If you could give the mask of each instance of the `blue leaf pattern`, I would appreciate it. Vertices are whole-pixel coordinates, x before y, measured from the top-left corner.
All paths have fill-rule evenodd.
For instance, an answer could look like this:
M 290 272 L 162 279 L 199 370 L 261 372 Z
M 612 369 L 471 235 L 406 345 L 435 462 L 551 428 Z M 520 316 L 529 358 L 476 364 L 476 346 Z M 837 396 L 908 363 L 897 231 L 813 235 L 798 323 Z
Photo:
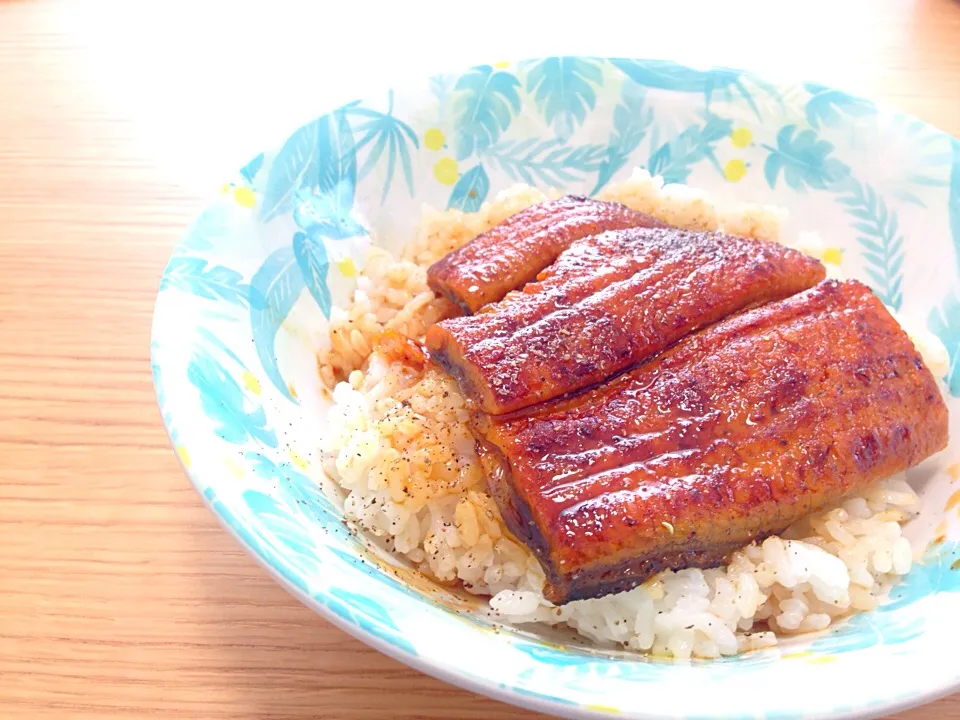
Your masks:
M 151 371 L 158 405 L 160 409 L 162 418 L 170 438 L 171 442 L 175 447 L 178 444 L 179 434 L 175 427 L 173 415 L 167 403 L 167 399 L 161 366 L 155 357 L 157 346 L 155 343 L 151 343 Z
M 428 84 L 432 95 L 438 100 L 442 102 L 449 96 L 456 81 L 457 77 L 451 74 L 437 74 L 429 78 Z
M 478 165 L 460 176 L 454 187 L 447 205 L 447 209 L 458 209 L 465 212 L 474 212 L 478 211 L 489 193 L 490 185 L 489 179 L 482 165 Z
M 325 199 L 325 208 L 333 225 L 349 224 L 349 216 L 353 205 L 357 172 L 353 138 L 346 116 L 347 108 L 323 116 L 298 130 L 283 146 L 271 165 L 261 207 L 261 221 L 265 223 L 292 208 L 294 199 L 302 190 L 318 194 Z
M 269 447 L 276 447 L 277 441 L 274 432 L 268 428 L 266 414 L 261 404 L 247 397 L 237 380 L 219 363 L 202 350 L 195 354 L 187 369 L 187 378 L 200 392 L 201 406 L 206 416 L 214 422 L 216 434 L 226 442 L 240 445 L 253 440 Z
M 852 96 L 841 91 L 829 88 L 817 84 L 809 83 L 804 86 L 813 95 L 806 103 L 806 116 L 809 123 L 815 130 L 819 130 L 822 125 L 826 127 L 838 127 L 845 118 L 857 118 L 871 116 L 876 114 L 876 107 L 872 102 Z
M 209 267 L 206 259 L 188 256 L 173 256 L 161 282 L 160 291 L 173 288 L 210 300 L 220 300 L 228 304 L 246 308 L 248 303 L 248 287 L 242 280 L 242 275 L 235 270 L 222 266 Z
M 218 517 L 222 519 L 223 523 L 239 536 L 247 547 L 266 561 L 271 560 L 271 554 L 262 537 L 255 529 L 250 527 L 249 522 L 241 518 L 234 511 L 229 502 L 225 502 L 220 499 L 213 488 L 209 487 L 204 490 L 203 495 Z M 300 584 L 294 576 L 287 578 L 296 585 Z
M 624 167 L 634 151 L 639 147 L 653 122 L 653 110 L 645 107 L 645 92 L 640 86 L 628 79 L 621 88 L 621 101 L 614 110 L 613 131 L 605 152 L 605 156 L 597 169 L 598 177 L 591 194 L 596 194 Z
M 367 230 L 349 215 L 343 215 L 338 208 L 335 196 L 314 194 L 307 189 L 296 192 L 293 218 L 298 227 L 311 235 L 318 236 L 331 240 L 342 240 L 367 234 Z
M 509 72 L 497 70 L 490 66 L 479 66 L 460 77 L 454 89 L 453 105 L 457 129 L 455 147 L 457 161 L 461 161 L 493 145 L 507 129 L 520 107 L 519 80 Z
M 954 140 L 942 132 L 917 119 L 898 116 L 891 121 L 885 121 L 883 131 L 890 136 L 889 141 L 897 150 L 899 156 L 896 162 L 898 184 L 891 187 L 888 192 L 893 198 L 901 202 L 910 203 L 922 208 L 927 208 L 925 203 L 914 191 L 935 187 L 943 187 L 949 184 L 949 175 L 944 177 L 943 168 L 951 165 L 952 160 L 951 145 Z
M 419 149 L 419 143 L 416 134 L 410 126 L 393 116 L 393 90 L 388 92 L 388 109 L 385 114 L 359 106 L 351 106 L 346 113 L 364 118 L 355 128 L 363 135 L 356 143 L 354 151 L 358 156 L 360 152 L 373 142 L 372 147 L 368 150 L 365 161 L 358 172 L 358 177 L 363 178 L 378 164 L 384 152 L 387 152 L 387 168 L 381 202 L 385 201 L 390 191 L 397 159 L 399 158 L 406 183 L 410 194 L 414 193 L 413 175 L 409 144 L 415 149 Z
M 310 184 L 317 174 L 319 161 L 317 143 L 318 134 L 321 127 L 328 123 L 325 116 L 301 128 L 288 139 L 272 162 L 264 192 L 260 213 L 262 222 L 268 222 L 278 215 L 287 211 L 291 208 L 293 198 L 301 185 Z
M 949 353 L 950 363 L 946 381 L 953 396 L 960 397 L 960 294 L 955 291 L 945 298 L 941 305 L 931 310 L 928 319 L 928 328 L 941 339 Z
M 289 399 L 293 399 L 288 388 L 281 375 L 275 354 L 275 342 L 277 333 L 305 287 L 305 282 L 292 247 L 279 249 L 270 255 L 251 280 L 250 297 L 251 330 L 260 362 L 272 383 Z
M 526 80 L 526 91 L 533 94 L 537 106 L 547 123 L 552 124 L 559 138 L 567 138 L 583 123 L 589 110 L 593 110 L 596 104 L 595 88 L 602 85 L 603 77 L 601 66 L 598 61 L 574 57 L 553 57 L 534 63 L 528 72 Z
M 294 254 L 307 288 L 325 316 L 330 317 L 332 302 L 330 291 L 327 284 L 327 277 L 329 262 L 325 248 L 321 240 L 308 236 L 303 233 L 298 233 L 294 236 L 293 243 Z
M 324 210 L 331 222 L 337 227 L 348 227 L 357 225 L 350 216 L 353 207 L 357 178 L 357 160 L 352 132 L 346 116 L 346 108 L 327 115 L 326 122 L 321 125 L 317 139 L 319 174 L 315 188 L 319 199 L 324 202 Z
M 244 166 L 240 171 L 241 175 L 247 183 L 252 183 L 263 164 L 264 160 L 264 153 L 260 153 Z
M 787 186 L 796 191 L 803 191 L 808 188 L 823 190 L 849 176 L 849 168 L 839 160 L 830 156 L 834 148 L 830 142 L 818 139 L 814 130 L 805 130 L 798 132 L 796 125 L 789 125 L 782 128 L 777 137 L 777 144 L 776 148 L 766 145 L 762 146 L 770 152 L 765 164 L 765 176 L 769 186 L 774 189 L 782 169 Z
M 601 145 L 568 146 L 558 139 L 539 141 L 530 139 L 521 141 L 504 141 L 481 153 L 484 160 L 503 171 L 513 180 L 533 185 L 545 185 L 549 187 L 557 187 L 582 180 L 584 175 L 599 170 L 608 149 Z
M 224 203 L 217 203 L 205 209 L 191 226 L 183 243 L 175 249 L 174 256 L 192 253 L 209 252 L 214 246 L 214 242 L 221 239 L 231 231 L 231 219 L 228 208 Z
M 671 61 L 626 59 L 614 58 L 609 61 L 634 82 L 646 87 L 683 92 L 704 93 L 708 88 L 717 89 L 735 83 L 741 74 L 737 71 L 702 71 L 689 68 Z
M 865 272 L 870 276 L 872 289 L 884 303 L 896 310 L 900 309 L 903 299 L 902 293 L 904 252 L 904 238 L 899 233 L 898 213 L 889 210 L 884 200 L 868 185 L 863 185 L 851 178 L 844 186 L 845 194 L 836 199 L 856 221 L 851 225 L 858 233 L 857 241 L 862 250 L 861 255 L 865 264 Z
M 530 690 L 525 687 L 517 686 L 507 688 L 512 692 L 524 696 L 534 698 L 538 700 L 566 706 L 571 706 L 575 707 L 579 704 L 566 698 Z M 507 689 L 505 684 L 500 686 Z
M 917 637 L 924 631 L 924 616 L 920 613 L 908 613 L 898 612 L 932 594 L 944 592 L 953 593 L 960 592 L 960 572 L 954 566 L 960 554 L 957 543 L 945 546 L 932 548 L 919 563 L 915 563 L 909 574 L 891 590 L 889 601 L 872 612 L 858 614 L 812 645 L 812 650 L 828 653 L 837 653 L 863 649 L 878 644 L 901 644 Z
M 328 595 L 323 600 L 336 614 L 387 643 L 414 656 L 418 654 L 414 646 L 401 633 L 386 608 L 374 599 L 339 588 L 331 588 Z
M 704 93 L 705 109 L 709 112 L 713 94 L 722 91 L 736 91 L 759 119 L 760 113 L 752 97 L 742 82 L 743 71 L 719 68 L 705 71 L 696 70 L 670 61 L 656 60 L 613 59 L 609 61 L 634 82 L 645 87 L 689 93 Z M 761 83 L 754 83 L 774 93 L 774 89 Z
M 245 364 L 235 352 L 216 334 L 206 327 L 198 327 L 197 332 L 198 338 L 204 343 L 218 350 L 225 357 L 231 360 L 241 369 L 245 371 L 248 369 Z
M 271 495 L 255 490 L 245 490 L 242 496 L 250 514 L 267 530 L 263 543 L 259 543 L 262 552 L 265 544 L 274 557 L 269 559 L 292 568 L 293 572 L 284 572 L 284 576 L 305 593 L 311 592 L 307 581 L 318 575 L 320 566 L 314 541 L 301 524 L 298 516 L 292 515 L 287 508 Z
M 335 528 L 339 530 L 344 529 L 339 520 L 340 511 L 329 500 L 317 482 L 295 468 L 291 462 L 276 462 L 261 452 L 247 452 L 244 456 L 251 464 L 253 471 L 259 478 L 277 481 L 277 489 L 279 496 L 285 500 L 289 507 L 293 508 L 304 505 L 314 511 L 325 526 Z
M 370 578 L 387 587 L 409 597 L 424 601 L 425 597 L 406 584 L 389 573 L 363 559 L 363 551 L 359 542 L 356 551 L 349 552 L 333 547 L 329 548 L 333 554 L 346 564 Z M 426 598 L 427 601 L 439 607 L 441 604 L 432 598 Z M 356 541 L 355 535 L 348 536 Z
M 719 140 L 729 135 L 732 129 L 732 121 L 710 116 L 703 126 L 695 125 L 686 129 L 675 139 L 659 147 L 650 157 L 648 168 L 650 174 L 662 176 L 665 183 L 682 183 L 686 181 L 694 165 L 705 159 L 711 159 L 715 164 L 714 147 Z

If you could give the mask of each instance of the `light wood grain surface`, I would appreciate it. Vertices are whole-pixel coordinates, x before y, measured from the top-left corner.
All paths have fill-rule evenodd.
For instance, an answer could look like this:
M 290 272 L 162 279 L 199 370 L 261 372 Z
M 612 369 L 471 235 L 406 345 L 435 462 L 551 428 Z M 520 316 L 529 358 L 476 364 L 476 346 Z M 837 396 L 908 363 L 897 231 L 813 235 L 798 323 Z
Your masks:
M 315 111 L 407 73 L 552 52 L 664 56 L 758 69 L 774 76 L 807 77 L 876 97 L 960 136 L 960 6 L 950 0 L 857 2 L 613 4 L 595 16 L 513 7 L 519 18 L 506 22 L 508 4 L 491 2 L 483 13 L 450 3 L 394 3 L 382 10 L 342 2 L 328 13 L 302 2 L 260 13 L 200 1 L 192 3 L 16 2 L 0 4 L 0 717 L 355 718 L 531 718 L 535 715 L 459 690 L 387 659 L 333 627 L 288 596 L 222 531 L 188 484 L 171 453 L 154 404 L 148 359 L 151 313 L 160 275 L 174 242 L 229 168 Z M 904 720 L 960 718 L 959 696 L 899 715 Z

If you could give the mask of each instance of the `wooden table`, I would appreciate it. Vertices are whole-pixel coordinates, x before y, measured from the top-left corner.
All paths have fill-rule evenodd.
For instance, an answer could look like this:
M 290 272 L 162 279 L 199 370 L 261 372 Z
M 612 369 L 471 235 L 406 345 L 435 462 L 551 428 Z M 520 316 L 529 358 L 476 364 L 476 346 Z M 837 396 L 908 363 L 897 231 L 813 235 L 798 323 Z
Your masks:
M 228 168 L 318 109 L 408 73 L 478 61 L 558 52 L 660 56 L 756 68 L 770 75 L 807 77 L 873 96 L 960 135 L 960 5 L 950 0 L 823 2 L 620 5 L 568 25 L 565 14 L 494 1 L 469 12 L 444 3 L 402 3 L 364 13 L 341 2 L 326 16 L 301 1 L 260 16 L 220 3 L 13 2 L 0 5 L 0 717 L 357 718 L 488 718 L 534 716 L 421 675 L 365 647 L 290 598 L 222 531 L 186 481 L 170 451 L 154 402 L 147 360 L 151 315 L 159 278 L 173 244 Z M 898 716 L 905 719 L 960 718 L 960 695 Z M 354 30 L 357 16 L 374 19 L 361 36 Z M 356 42 L 363 44 L 363 63 L 350 60 Z M 788 19 L 788 33 L 771 29 Z

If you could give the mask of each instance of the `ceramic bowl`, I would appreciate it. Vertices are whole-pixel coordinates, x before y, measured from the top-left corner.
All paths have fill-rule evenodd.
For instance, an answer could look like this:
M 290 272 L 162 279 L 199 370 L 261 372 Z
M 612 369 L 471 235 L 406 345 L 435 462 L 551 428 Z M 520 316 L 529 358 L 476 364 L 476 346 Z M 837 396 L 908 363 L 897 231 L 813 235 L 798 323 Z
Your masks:
M 472 690 L 520 705 L 574 717 L 796 718 L 879 715 L 944 694 L 960 685 L 960 583 L 957 510 L 960 492 L 960 143 L 921 121 L 817 84 L 777 85 L 736 69 L 695 69 L 664 61 L 564 57 L 474 67 L 462 73 L 425 78 L 341 107 L 312 120 L 230 176 L 175 250 L 162 281 L 153 325 L 152 362 L 157 398 L 172 443 L 189 478 L 223 525 L 297 597 L 349 633 L 413 667 Z M 822 636 L 719 661 L 672 662 L 560 644 L 530 631 L 493 627 L 473 602 L 437 587 L 372 549 L 344 527 L 341 498 L 320 468 L 317 446 L 329 402 L 320 390 L 315 360 L 332 306 L 345 305 L 370 242 L 395 250 L 411 239 L 423 204 L 471 211 L 516 182 L 591 194 L 638 168 L 709 191 L 718 201 L 746 200 L 782 205 L 791 211 L 784 232 L 819 231 L 846 276 L 864 279 L 887 305 L 939 336 L 952 355 L 948 386 L 953 441 L 943 455 L 909 477 L 921 491 L 924 512 L 909 528 L 916 542 L 938 541 L 881 608 L 843 623 Z

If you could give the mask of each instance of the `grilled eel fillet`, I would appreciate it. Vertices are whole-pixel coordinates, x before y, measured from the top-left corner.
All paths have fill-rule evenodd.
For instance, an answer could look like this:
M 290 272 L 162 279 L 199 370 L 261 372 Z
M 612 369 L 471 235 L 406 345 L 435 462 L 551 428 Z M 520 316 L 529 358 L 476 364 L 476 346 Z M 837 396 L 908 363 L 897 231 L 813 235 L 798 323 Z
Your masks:
M 435 263 L 428 269 L 428 281 L 430 288 L 454 302 L 466 313 L 473 313 L 488 303 L 500 300 L 509 292 L 531 281 L 575 240 L 609 230 L 636 227 L 665 226 L 659 220 L 616 203 L 599 201 L 580 196 L 566 196 L 559 199 L 530 207 L 516 214 Z
M 534 283 L 473 315 L 445 320 L 427 330 L 426 343 L 433 357 L 457 380 L 462 392 L 474 405 L 493 415 L 524 408 L 599 382 L 666 349 L 683 336 L 741 310 L 795 294 L 823 280 L 826 271 L 816 259 L 774 243 L 713 233 L 693 232 L 670 228 L 641 228 L 608 232 L 574 242 Z
M 511 416 L 477 418 L 478 445 L 494 496 L 510 529 L 536 552 L 549 577 L 545 596 L 559 603 L 630 589 L 662 569 L 719 566 L 733 549 L 783 530 L 794 521 L 876 481 L 914 466 L 947 445 L 947 411 L 935 382 L 912 343 L 879 300 L 861 283 L 828 281 L 798 295 L 737 315 L 685 339 L 656 359 L 598 388 Z

